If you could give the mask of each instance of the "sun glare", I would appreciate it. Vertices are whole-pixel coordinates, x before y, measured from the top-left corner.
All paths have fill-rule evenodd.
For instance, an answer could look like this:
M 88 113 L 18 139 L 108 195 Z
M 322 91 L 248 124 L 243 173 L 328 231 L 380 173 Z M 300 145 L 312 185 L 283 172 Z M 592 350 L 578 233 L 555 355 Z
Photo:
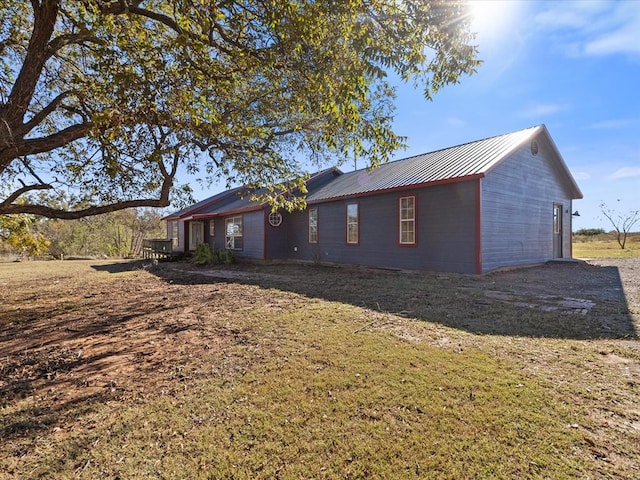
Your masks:
M 471 17 L 471 29 L 477 33 L 477 39 L 480 41 L 495 41 L 505 36 L 514 27 L 516 12 L 519 2 L 503 0 L 469 0 L 468 4 Z

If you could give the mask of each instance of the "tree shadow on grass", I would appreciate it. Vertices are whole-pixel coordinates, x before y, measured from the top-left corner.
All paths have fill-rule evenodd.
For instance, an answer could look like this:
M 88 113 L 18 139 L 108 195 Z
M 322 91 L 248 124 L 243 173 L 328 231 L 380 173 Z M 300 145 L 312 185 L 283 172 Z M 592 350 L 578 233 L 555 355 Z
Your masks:
M 0 314 L 0 407 L 4 410 L 0 416 L 0 438 L 14 445 L 18 454 L 31 440 L 72 423 L 98 406 L 134 393 L 141 381 L 164 382 L 171 388 L 172 368 L 181 362 L 182 353 L 175 350 L 182 345 L 170 338 L 193 325 L 178 325 L 167 311 L 185 308 L 188 302 L 174 301 L 170 306 L 163 295 L 148 295 L 144 288 L 135 289 L 135 282 L 131 279 L 126 292 L 120 291 L 121 284 L 110 287 L 92 285 L 96 293 L 87 295 L 86 287 L 66 287 L 60 299 L 39 297 L 40 302 L 20 304 Z M 118 269 L 123 272 L 127 264 L 117 264 Z
M 189 364 L 206 364 L 211 368 L 235 368 L 242 358 L 225 363 L 199 362 L 188 358 L 205 352 L 227 352 L 230 345 L 245 343 L 244 332 L 226 326 L 227 320 L 211 324 L 198 317 L 198 310 L 221 304 L 230 316 L 247 302 L 258 309 L 280 291 L 382 311 L 478 334 L 577 339 L 638 338 L 620 273 L 617 267 L 582 264 L 551 264 L 499 272 L 481 276 L 420 272 L 403 272 L 346 266 L 298 265 L 240 265 L 214 268 L 200 268 L 184 263 L 154 265 L 150 262 L 122 262 L 92 266 L 96 270 L 116 274 L 134 270 L 148 270 L 164 282 L 148 281 L 151 277 L 123 276 L 123 282 L 93 285 L 90 294 L 83 285 L 65 285 L 65 299 L 42 306 L 43 297 L 36 303 L 0 312 L 0 407 L 6 410 L 0 418 L 0 437 L 7 442 L 6 454 L 19 457 L 35 447 L 38 438 L 77 423 L 104 404 L 148 392 L 152 395 L 180 387 Z M 590 300 L 595 304 L 585 314 L 538 308 L 568 297 Z
M 292 292 L 309 297 L 344 303 L 418 319 L 478 334 L 574 339 L 623 338 L 637 338 L 638 334 L 631 314 L 618 268 L 614 266 L 598 266 L 585 263 L 551 263 L 496 272 L 482 276 L 427 272 L 402 272 L 350 266 L 294 265 L 246 265 L 205 269 L 182 265 L 176 268 L 161 268 L 153 272 L 167 281 L 187 285 L 222 282 L 242 283 Z

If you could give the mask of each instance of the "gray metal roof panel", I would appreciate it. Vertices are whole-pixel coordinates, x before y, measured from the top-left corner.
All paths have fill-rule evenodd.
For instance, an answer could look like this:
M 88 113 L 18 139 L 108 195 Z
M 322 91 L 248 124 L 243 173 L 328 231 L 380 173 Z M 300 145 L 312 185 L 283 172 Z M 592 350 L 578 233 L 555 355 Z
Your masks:
M 436 182 L 460 179 L 465 177 L 483 174 L 514 150 L 540 131 L 543 127 L 538 126 L 435 151 L 391 162 L 372 169 L 363 169 L 343 174 L 327 185 L 306 197 L 309 202 L 325 200 L 340 197 L 370 193 L 378 191 Z
M 194 204 L 163 217 L 166 220 L 175 219 L 197 213 L 205 213 L 227 197 L 243 188 L 241 187 L 237 187 L 232 189 L 224 191 L 200 201 Z

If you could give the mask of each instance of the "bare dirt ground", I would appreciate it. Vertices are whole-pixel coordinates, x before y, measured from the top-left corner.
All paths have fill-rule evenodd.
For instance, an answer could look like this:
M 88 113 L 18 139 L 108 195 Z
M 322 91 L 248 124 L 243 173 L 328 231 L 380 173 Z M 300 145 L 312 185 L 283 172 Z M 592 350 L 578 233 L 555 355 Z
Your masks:
M 428 342 L 450 349 L 481 348 L 522 364 L 523 372 L 546 381 L 555 392 L 591 418 L 587 424 L 574 426 L 585 431 L 589 450 L 607 466 L 593 478 L 607 478 L 612 471 L 622 478 L 640 478 L 640 467 L 633 465 L 640 449 L 640 258 L 553 264 L 495 272 L 484 276 L 389 271 L 354 267 L 333 267 L 314 265 L 240 265 L 202 269 L 186 263 L 151 265 L 147 263 L 64 262 L 66 267 L 40 272 L 38 266 L 0 264 L 0 407 L 12 410 L 0 423 L 0 434 L 12 455 L 19 457 L 31 453 L 45 434 L 62 435 L 92 404 L 169 392 L 198 371 L 200 356 L 218 354 L 219 362 L 211 368 L 224 372 L 246 368 L 242 359 L 225 356 L 225 345 L 250 343 L 252 332 L 235 329 L 232 319 L 249 306 L 259 306 L 267 313 L 310 298 L 349 303 L 369 310 L 371 321 L 360 328 L 388 329 L 407 341 Z

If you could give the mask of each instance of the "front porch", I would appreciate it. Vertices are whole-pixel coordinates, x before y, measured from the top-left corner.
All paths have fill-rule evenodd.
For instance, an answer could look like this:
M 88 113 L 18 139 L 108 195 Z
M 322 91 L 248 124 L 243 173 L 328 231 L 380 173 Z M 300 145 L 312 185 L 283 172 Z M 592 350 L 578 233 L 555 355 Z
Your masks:
M 176 257 L 176 253 L 181 255 L 183 252 L 173 252 L 173 243 L 171 239 L 143 239 L 142 253 L 143 259 L 172 259 Z

